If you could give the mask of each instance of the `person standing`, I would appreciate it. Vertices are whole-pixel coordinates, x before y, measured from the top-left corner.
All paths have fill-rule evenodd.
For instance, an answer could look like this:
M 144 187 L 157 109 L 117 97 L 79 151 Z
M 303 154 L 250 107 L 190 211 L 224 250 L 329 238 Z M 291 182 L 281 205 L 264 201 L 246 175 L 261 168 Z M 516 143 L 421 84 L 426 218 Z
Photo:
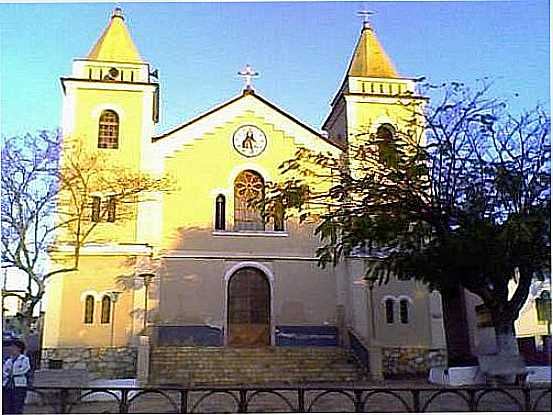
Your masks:
M 14 340 L 8 348 L 9 358 L 3 363 L 3 406 L 2 410 L 3 414 L 22 414 L 27 391 L 27 376 L 31 369 L 28 357 L 23 354 L 25 350 L 25 345 L 23 341 L 19 340 Z

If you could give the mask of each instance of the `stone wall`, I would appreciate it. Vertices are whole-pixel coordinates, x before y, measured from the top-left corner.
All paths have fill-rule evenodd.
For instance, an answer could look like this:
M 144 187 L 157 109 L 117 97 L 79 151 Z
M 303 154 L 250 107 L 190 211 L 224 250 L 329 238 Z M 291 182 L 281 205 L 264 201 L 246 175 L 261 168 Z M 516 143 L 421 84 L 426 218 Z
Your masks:
M 422 376 L 427 377 L 430 368 L 438 366 L 445 366 L 447 362 L 446 349 L 409 348 L 395 347 L 382 347 L 383 369 L 384 377 L 389 377 L 409 375 Z
M 89 372 L 91 380 L 98 378 L 134 378 L 136 375 L 137 349 L 129 347 L 112 347 L 94 348 L 77 347 L 73 348 L 42 349 L 42 369 L 85 369 Z M 61 363 L 61 367 L 52 367 L 50 363 Z

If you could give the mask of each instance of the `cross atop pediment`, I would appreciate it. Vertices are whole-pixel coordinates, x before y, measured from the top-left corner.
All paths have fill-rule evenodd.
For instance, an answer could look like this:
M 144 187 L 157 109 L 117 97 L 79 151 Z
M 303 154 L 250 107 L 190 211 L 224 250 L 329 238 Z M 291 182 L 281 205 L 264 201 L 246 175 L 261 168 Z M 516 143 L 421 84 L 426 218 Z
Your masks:
M 238 75 L 242 77 L 245 81 L 245 85 L 244 89 L 250 91 L 248 90 L 253 90 L 252 83 L 252 78 L 255 77 L 259 76 L 259 73 L 253 70 L 253 68 L 248 64 L 247 64 L 244 69 L 239 72 L 238 71 Z

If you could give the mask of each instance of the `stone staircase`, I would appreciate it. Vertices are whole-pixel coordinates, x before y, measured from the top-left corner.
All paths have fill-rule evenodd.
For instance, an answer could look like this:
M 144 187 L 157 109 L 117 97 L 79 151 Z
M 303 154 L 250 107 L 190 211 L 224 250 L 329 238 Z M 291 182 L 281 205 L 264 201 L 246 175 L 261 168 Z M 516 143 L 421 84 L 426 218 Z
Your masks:
M 152 348 L 150 356 L 150 374 L 149 383 L 153 385 L 222 385 L 287 384 L 333 382 L 340 383 L 364 380 L 366 375 L 351 354 L 346 349 L 327 347 L 311 348 L 289 347 L 242 348 L 203 347 L 183 347 L 167 346 Z

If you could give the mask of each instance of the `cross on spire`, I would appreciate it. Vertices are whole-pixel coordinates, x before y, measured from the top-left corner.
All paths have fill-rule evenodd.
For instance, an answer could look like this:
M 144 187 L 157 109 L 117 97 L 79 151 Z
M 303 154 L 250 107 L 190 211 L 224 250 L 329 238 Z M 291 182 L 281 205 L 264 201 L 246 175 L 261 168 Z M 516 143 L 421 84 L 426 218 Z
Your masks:
M 260 75 L 259 74 L 259 73 L 253 70 L 253 69 L 248 63 L 243 70 L 239 72 L 238 71 L 238 75 L 244 78 L 245 82 L 245 87 L 244 89 L 249 91 L 253 90 L 252 83 L 252 78 Z
M 371 28 L 370 21 L 370 16 L 374 15 L 376 13 L 365 8 L 366 9 L 361 10 L 357 12 L 357 15 L 362 17 L 363 19 L 363 28 Z
M 123 19 L 124 21 L 124 17 L 123 12 L 121 6 L 119 2 L 118 3 L 117 1 L 116 6 L 112 12 L 112 18 L 115 17 L 119 17 Z

